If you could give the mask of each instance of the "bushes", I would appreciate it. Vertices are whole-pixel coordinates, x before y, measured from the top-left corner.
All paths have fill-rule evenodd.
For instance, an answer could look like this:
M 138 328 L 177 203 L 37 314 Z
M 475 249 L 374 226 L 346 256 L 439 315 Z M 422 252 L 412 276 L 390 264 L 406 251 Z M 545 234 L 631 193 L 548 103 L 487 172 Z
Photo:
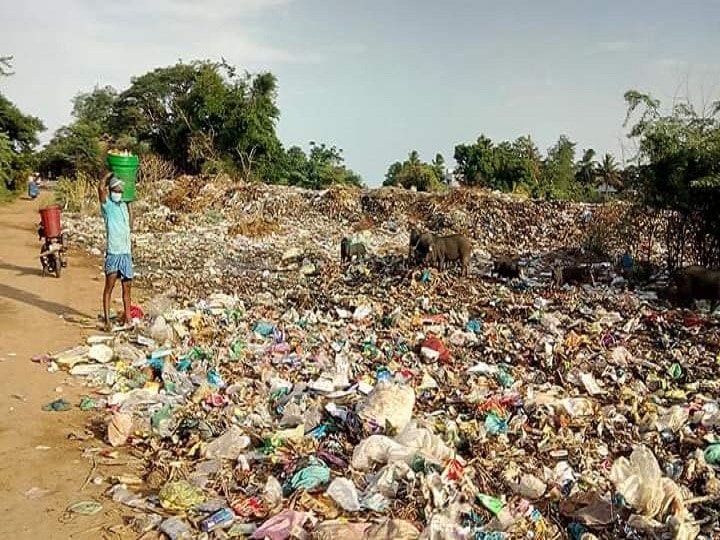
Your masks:
M 74 178 L 60 178 L 55 189 L 55 202 L 61 206 L 65 211 L 85 213 L 87 214 L 99 212 L 99 206 L 96 182 L 92 181 L 90 177 L 80 171 Z

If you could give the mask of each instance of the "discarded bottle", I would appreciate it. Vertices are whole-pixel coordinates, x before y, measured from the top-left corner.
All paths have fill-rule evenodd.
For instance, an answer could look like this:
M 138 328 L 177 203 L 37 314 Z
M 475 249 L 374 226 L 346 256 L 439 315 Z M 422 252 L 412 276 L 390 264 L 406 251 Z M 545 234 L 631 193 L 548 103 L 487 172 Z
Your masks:
M 228 508 L 222 508 L 200 523 L 201 530 L 205 532 L 210 532 L 216 529 L 232 523 L 236 515 Z

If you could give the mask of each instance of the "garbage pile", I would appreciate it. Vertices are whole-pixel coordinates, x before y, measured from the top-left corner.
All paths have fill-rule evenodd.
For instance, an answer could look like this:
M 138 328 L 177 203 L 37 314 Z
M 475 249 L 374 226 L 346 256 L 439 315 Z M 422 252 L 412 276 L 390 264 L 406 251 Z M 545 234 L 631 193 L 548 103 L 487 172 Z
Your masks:
M 237 184 L 221 178 L 198 187 L 197 179 L 182 177 L 163 188 L 159 201 L 139 201 L 135 202 L 134 261 L 140 283 L 175 287 L 185 298 L 199 293 L 206 296 L 216 291 L 234 293 L 250 279 L 255 282 L 274 269 L 278 260 L 291 261 L 288 252 L 297 252 L 299 266 L 324 271 L 338 262 L 340 240 L 346 236 L 365 243 L 371 254 L 380 257 L 406 254 L 410 229 L 414 226 L 441 234 L 459 232 L 473 239 L 474 267 L 481 273 L 491 258 L 500 254 L 519 255 L 530 259 L 541 256 L 564 256 L 563 249 L 580 247 L 587 227 L 579 216 L 592 206 L 551 201 L 531 201 L 504 194 L 459 188 L 443 194 L 425 194 L 390 188 L 367 190 L 335 188 L 320 192 L 297 188 L 259 184 Z M 104 239 L 102 220 L 97 216 L 69 216 L 68 229 L 72 241 L 101 256 Z M 289 266 L 285 278 L 295 280 L 295 267 Z M 626 246 L 616 241 L 613 248 L 620 255 Z
M 373 255 L 340 268 L 338 243 L 346 228 L 307 209 L 299 216 L 284 215 L 279 231 L 260 237 L 232 237 L 230 210 L 184 216 L 168 232 L 154 233 L 152 223 L 171 209 L 150 210 L 138 215 L 140 230 L 135 241 L 149 284 L 157 294 L 134 329 L 89 336 L 85 344 L 50 357 L 50 369 L 64 369 L 87 385 L 88 395 L 79 406 L 94 411 L 105 445 L 125 449 L 141 461 L 140 471 L 114 471 L 99 481 L 107 486 L 107 495 L 133 516 L 128 525 L 138 536 L 156 530 L 170 538 L 446 539 L 579 538 L 711 538 L 719 533 L 720 493 L 720 385 L 716 375 L 720 358 L 720 330 L 710 314 L 669 308 L 648 292 L 628 292 L 605 284 L 551 288 L 544 274 L 543 252 L 567 245 L 575 208 L 555 208 L 566 229 L 551 231 L 535 220 L 524 242 L 538 241 L 527 260 L 528 276 L 514 280 L 493 279 L 474 271 L 470 278 L 407 265 L 406 223 L 409 214 L 403 197 L 371 198 L 360 204 L 389 215 L 370 229 L 357 230 Z M 92 220 L 74 220 L 73 226 L 89 247 L 103 246 Z M 504 225 L 495 225 L 497 249 L 508 247 Z M 485 203 L 489 214 L 503 212 L 503 201 Z M 323 195 L 291 192 L 324 206 Z M 513 208 L 503 219 L 526 220 L 522 211 Z M 439 204 L 421 195 L 422 204 Z

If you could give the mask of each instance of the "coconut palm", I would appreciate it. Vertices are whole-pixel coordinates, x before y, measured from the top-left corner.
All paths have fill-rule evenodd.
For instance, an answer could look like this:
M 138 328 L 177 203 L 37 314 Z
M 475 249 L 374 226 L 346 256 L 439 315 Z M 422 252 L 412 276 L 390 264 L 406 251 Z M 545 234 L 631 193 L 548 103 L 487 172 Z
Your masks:
M 598 169 L 598 176 L 602 181 L 605 184 L 619 190 L 621 187 L 621 172 L 615 159 L 611 154 L 606 153 L 603 158 Z
M 597 175 L 597 163 L 595 160 L 596 151 L 591 148 L 585 150 L 582 158 L 578 163 L 576 167 L 576 178 L 579 183 L 585 186 L 589 186 L 593 184 Z

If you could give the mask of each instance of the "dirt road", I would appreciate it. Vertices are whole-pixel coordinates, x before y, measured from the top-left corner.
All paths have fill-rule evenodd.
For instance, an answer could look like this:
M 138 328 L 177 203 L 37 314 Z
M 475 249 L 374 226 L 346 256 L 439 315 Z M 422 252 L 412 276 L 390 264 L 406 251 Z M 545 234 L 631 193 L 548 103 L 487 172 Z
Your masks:
M 102 273 L 100 260 L 93 261 L 77 251 L 71 253 L 68 267 L 60 279 L 42 276 L 38 257 L 39 245 L 36 233 L 38 201 L 21 200 L 0 208 L 0 514 L 0 538 L 29 539 L 79 539 L 104 538 L 103 525 L 121 524 L 120 511 L 99 496 L 109 485 L 95 486 L 92 482 L 81 491 L 91 467 L 91 460 L 82 456 L 82 449 L 103 446 L 98 440 L 70 440 L 67 435 L 83 433 L 89 416 L 76 408 L 80 397 L 90 392 L 79 381 L 63 373 L 48 373 L 45 366 L 30 362 L 33 355 L 63 350 L 78 344 L 89 331 L 76 321 L 85 320 L 92 323 L 101 308 Z M 104 509 L 93 517 L 75 516 L 68 524 L 63 516 L 68 505 L 84 500 L 96 500 L 103 503 Z M 73 411 L 65 412 L 44 412 L 41 405 L 62 397 L 74 405 Z

